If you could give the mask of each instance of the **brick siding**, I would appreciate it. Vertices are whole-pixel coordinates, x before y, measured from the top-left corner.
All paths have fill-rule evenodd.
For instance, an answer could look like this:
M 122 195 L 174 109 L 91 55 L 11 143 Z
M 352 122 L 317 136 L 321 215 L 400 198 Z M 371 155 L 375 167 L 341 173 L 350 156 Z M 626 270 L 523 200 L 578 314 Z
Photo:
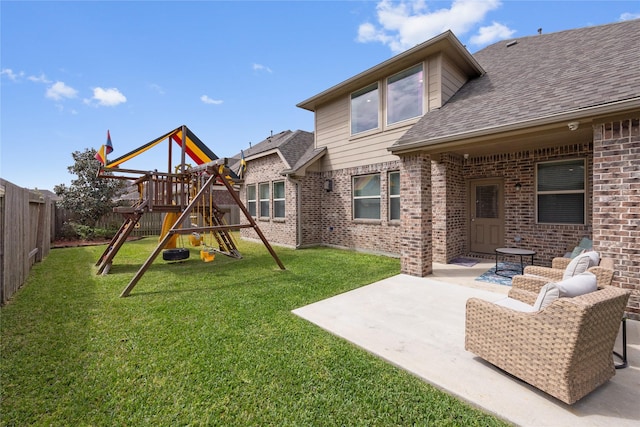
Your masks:
M 612 257 L 615 261 L 617 272 L 614 278 L 614 285 L 633 290 L 627 309 L 628 317 L 640 321 L 640 116 L 628 119 L 601 123 L 594 126 L 594 148 L 593 171 L 595 183 L 593 191 L 594 206 L 593 211 L 594 246 L 605 256 Z
M 592 144 L 586 143 L 523 151 L 474 157 L 464 160 L 463 173 L 466 180 L 493 178 L 501 178 L 504 183 L 505 236 L 502 245 L 536 250 L 535 264 L 550 266 L 553 258 L 564 254 L 577 245 L 582 237 L 591 235 L 591 217 L 592 203 L 590 195 L 590 189 L 592 185 Z M 584 158 L 586 162 L 587 192 L 586 221 L 585 225 L 561 224 L 536 224 L 536 196 L 535 181 L 536 163 L 541 162 Z M 469 221 L 465 218 L 458 221 L 467 229 Z M 517 182 L 521 184 L 520 190 L 515 189 Z M 468 192 L 465 184 L 463 191 Z M 520 241 L 516 242 L 518 236 Z

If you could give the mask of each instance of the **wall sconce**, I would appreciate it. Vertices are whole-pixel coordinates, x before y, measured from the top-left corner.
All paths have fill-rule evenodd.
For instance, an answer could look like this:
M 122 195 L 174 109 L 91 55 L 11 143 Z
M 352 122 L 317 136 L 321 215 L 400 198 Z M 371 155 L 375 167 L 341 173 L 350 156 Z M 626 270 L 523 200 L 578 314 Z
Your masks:
M 519 182 L 515 184 L 515 187 L 516 191 L 520 191 L 522 187 L 522 184 Z
M 567 125 L 570 130 L 573 131 L 577 130 L 579 127 L 580 122 L 576 121 L 572 122 L 569 122 Z
M 333 188 L 333 181 L 330 179 L 325 179 L 323 187 L 326 192 L 331 192 Z

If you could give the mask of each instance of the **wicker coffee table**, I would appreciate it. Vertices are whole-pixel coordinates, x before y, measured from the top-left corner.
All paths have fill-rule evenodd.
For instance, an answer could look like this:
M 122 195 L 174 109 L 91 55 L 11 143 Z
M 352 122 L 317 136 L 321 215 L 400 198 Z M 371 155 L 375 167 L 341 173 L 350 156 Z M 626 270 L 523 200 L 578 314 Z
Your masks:
M 532 250 L 523 249 L 517 248 L 496 248 L 495 251 L 496 257 L 496 261 L 495 274 L 505 277 L 513 277 L 505 274 L 500 274 L 500 271 L 508 271 L 504 269 L 499 269 L 499 256 L 502 255 L 503 257 L 508 256 L 519 256 L 520 260 L 521 274 L 524 274 L 524 262 L 523 257 L 530 256 L 531 258 L 531 263 L 533 266 L 534 258 L 536 252 Z

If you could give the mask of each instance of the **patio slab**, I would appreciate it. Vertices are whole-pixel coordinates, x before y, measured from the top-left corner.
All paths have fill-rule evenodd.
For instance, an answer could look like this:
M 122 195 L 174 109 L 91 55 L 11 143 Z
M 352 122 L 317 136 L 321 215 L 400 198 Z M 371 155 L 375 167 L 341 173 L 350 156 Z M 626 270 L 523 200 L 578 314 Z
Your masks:
M 464 349 L 465 302 L 468 298 L 475 297 L 493 301 L 504 297 L 505 287 L 496 285 L 492 288 L 458 277 L 459 283 L 446 282 L 437 277 L 421 278 L 405 275 L 398 275 L 361 288 L 294 310 L 295 314 L 421 378 L 435 386 L 507 421 L 521 426 L 637 426 L 640 419 L 640 322 L 627 321 L 629 368 L 618 370 L 611 380 L 572 406 L 567 405 L 498 369 Z M 620 336 L 615 349 L 621 349 Z

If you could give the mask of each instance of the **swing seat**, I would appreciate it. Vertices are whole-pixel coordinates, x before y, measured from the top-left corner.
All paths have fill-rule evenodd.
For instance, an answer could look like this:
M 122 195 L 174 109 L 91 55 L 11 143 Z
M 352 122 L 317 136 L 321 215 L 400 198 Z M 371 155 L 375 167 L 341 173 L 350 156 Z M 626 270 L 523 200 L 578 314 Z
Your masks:
M 215 258 L 215 252 L 211 249 L 204 249 L 200 251 L 200 258 L 205 262 L 210 262 L 214 260 Z
M 178 261 L 183 260 L 189 258 L 190 254 L 189 250 L 185 248 L 175 248 L 173 249 L 168 249 L 163 251 L 163 260 L 168 261 Z
M 203 238 L 199 233 L 193 232 L 189 237 L 190 242 L 193 247 L 197 247 L 201 245 L 203 240 Z

